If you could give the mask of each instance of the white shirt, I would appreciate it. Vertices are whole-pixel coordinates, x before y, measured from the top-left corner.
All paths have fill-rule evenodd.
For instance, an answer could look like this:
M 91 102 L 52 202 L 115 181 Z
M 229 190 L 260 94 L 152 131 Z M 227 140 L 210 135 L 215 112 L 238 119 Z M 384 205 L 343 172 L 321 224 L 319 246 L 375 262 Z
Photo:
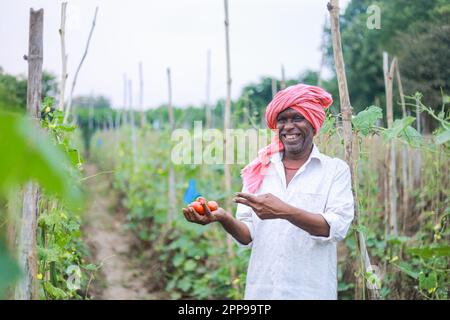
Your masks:
M 252 248 L 248 269 L 245 293 L 245 299 L 337 299 L 337 254 L 336 243 L 345 237 L 354 216 L 354 203 L 351 188 L 351 177 L 349 167 L 344 161 L 321 154 L 314 144 L 310 156 L 303 166 L 298 170 L 286 189 L 285 173 L 281 153 L 273 154 L 270 158 L 271 162 L 262 184 L 256 194 L 272 193 L 286 203 L 313 213 L 322 215 L 330 227 L 329 237 L 320 237 L 312 235 L 284 219 L 271 219 L 261 220 L 250 207 L 238 203 L 236 214 L 236 218 L 248 226 L 252 240 L 251 244 L 243 245 L 236 241 L 240 246 Z M 247 192 L 245 185 L 242 192 Z

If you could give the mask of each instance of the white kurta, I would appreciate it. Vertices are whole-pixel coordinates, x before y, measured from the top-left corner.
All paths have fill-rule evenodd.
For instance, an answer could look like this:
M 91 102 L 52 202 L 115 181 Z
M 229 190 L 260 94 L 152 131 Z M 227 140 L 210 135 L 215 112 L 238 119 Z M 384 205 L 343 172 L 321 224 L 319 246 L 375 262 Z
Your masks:
M 321 154 L 314 144 L 311 155 L 304 165 L 297 171 L 287 188 L 283 163 L 281 162 L 282 153 L 276 153 L 270 157 L 271 162 L 261 187 L 255 194 L 271 193 L 287 203 L 312 213 L 321 214 L 330 226 L 330 233 L 328 238 L 314 236 L 283 219 L 273 219 L 261 220 L 250 207 L 239 203 L 237 207 L 236 218 L 247 225 L 253 242 L 245 246 L 237 242 L 241 246 L 252 248 L 248 269 L 245 294 L 245 299 L 337 299 L 337 254 L 336 243 L 345 237 L 354 216 L 354 205 L 351 187 L 351 179 L 349 167 L 344 161 Z M 247 192 L 245 185 L 242 192 Z

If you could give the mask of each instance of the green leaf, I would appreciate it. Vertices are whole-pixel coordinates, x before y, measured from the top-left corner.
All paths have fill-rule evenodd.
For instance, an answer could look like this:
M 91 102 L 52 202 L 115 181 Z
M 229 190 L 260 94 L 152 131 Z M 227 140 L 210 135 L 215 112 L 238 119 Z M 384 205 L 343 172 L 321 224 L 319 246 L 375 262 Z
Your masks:
M 418 256 L 424 259 L 428 259 L 432 257 L 443 257 L 450 256 L 450 246 L 448 245 L 440 245 L 442 246 L 430 247 L 431 246 L 426 247 L 422 247 L 408 248 L 407 251 L 410 254 Z
M 409 238 L 411 237 L 403 236 L 396 236 L 398 237 L 392 236 L 388 236 L 386 239 L 386 241 L 390 244 L 397 245 L 401 245 L 401 244 L 406 242 L 411 239 Z
M 188 272 L 195 270 L 195 269 L 197 265 L 195 261 L 190 259 L 186 261 L 184 265 L 184 270 Z
M 69 175 L 65 168 L 69 167 L 68 160 L 62 152 L 50 142 L 50 140 L 35 123 L 22 116 L 8 113 L 0 112 L 0 152 L 2 155 L 0 158 L 0 194 L 8 192 L 11 187 L 22 184 L 30 180 L 34 180 L 49 193 L 67 199 L 69 205 L 79 206 L 81 198 L 81 191 L 74 186 L 73 180 Z
M 84 265 L 83 267 L 85 270 L 92 271 L 96 271 L 98 267 L 96 265 L 91 263 L 91 264 Z
M 335 119 L 336 118 L 327 116 L 319 132 L 321 134 L 332 134 L 336 127 L 335 124 Z
M 20 275 L 21 273 L 20 269 L 18 265 L 8 250 L 5 244 L 0 239 L 0 298 L 4 297 L 5 289 L 12 285 L 15 281 Z
M 45 290 L 53 299 L 65 299 L 67 298 L 67 294 L 61 289 L 53 286 L 50 282 L 46 281 L 45 281 L 43 285 Z
M 191 279 L 188 277 L 184 277 L 178 282 L 177 287 L 183 291 L 183 292 L 187 292 L 191 287 Z
M 392 139 L 399 138 L 402 134 L 405 135 L 404 131 L 405 131 L 407 127 L 411 125 L 414 122 L 415 118 L 410 116 L 404 118 L 395 120 L 393 123 L 392 127 L 383 131 L 383 136 L 386 142 Z
M 183 263 L 185 259 L 184 255 L 183 255 L 179 253 L 175 255 L 173 259 L 173 263 L 174 267 L 178 267 Z
M 354 228 L 358 233 L 367 234 L 367 229 L 364 225 L 360 224 L 358 226 L 357 224 Z
M 401 271 L 405 273 L 411 277 L 418 280 L 419 274 L 420 273 L 414 270 L 413 270 L 412 266 L 406 262 L 402 261 L 397 266 Z
M 374 127 L 376 127 L 376 122 L 383 117 L 381 108 L 376 106 L 371 106 L 366 109 L 360 112 L 352 118 L 352 122 L 354 129 L 365 136 L 367 136 Z
M 423 137 L 416 129 L 411 126 L 407 126 L 404 130 L 400 132 L 399 136 L 399 140 L 400 139 L 406 142 L 410 145 L 413 146 L 417 146 L 417 147 L 423 144 Z
M 436 143 L 438 144 L 442 144 L 447 143 L 450 139 L 450 129 L 448 129 L 443 132 L 439 133 L 436 137 Z
M 442 99 L 443 97 L 443 103 L 445 104 L 450 103 L 450 96 L 448 95 L 443 95 Z
M 419 275 L 419 288 L 422 289 L 429 291 L 434 289 L 437 288 L 438 283 L 437 282 L 437 276 L 436 272 L 432 271 L 427 277 L 422 271 Z

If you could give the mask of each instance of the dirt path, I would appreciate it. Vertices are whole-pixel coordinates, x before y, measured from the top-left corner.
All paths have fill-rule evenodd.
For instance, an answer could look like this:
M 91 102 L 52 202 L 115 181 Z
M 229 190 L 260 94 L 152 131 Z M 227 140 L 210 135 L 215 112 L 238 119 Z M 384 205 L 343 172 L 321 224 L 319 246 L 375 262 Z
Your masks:
M 84 237 L 93 254 L 92 261 L 97 265 L 104 263 L 88 291 L 95 299 L 122 299 L 126 300 L 147 299 L 160 299 L 164 298 L 162 293 L 148 291 L 149 283 L 149 275 L 138 262 L 137 258 L 131 256 L 131 249 L 133 240 L 130 234 L 123 230 L 123 223 L 125 219 L 124 213 L 118 212 L 115 195 L 111 188 L 108 174 L 103 174 L 87 180 L 87 186 L 90 199 L 87 213 L 85 217 Z M 91 176 L 97 173 L 96 165 L 86 164 L 86 176 Z

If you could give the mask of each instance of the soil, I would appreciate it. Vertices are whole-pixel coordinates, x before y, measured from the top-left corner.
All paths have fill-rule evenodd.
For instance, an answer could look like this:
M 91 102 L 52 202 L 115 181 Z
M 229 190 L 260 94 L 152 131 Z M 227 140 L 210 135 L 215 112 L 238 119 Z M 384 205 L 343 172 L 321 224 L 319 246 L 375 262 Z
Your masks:
M 157 288 L 162 286 L 153 283 L 157 279 L 152 279 L 150 270 L 145 268 L 133 247 L 136 241 L 132 233 L 124 228 L 126 213 L 120 207 L 117 195 L 111 187 L 111 173 L 98 174 L 98 168 L 93 164 L 85 165 L 86 177 L 92 177 L 86 180 L 86 187 L 90 198 L 87 211 L 84 217 L 85 223 L 83 230 L 84 238 L 91 252 L 91 262 L 102 267 L 96 274 L 88 289 L 89 296 L 93 299 L 114 300 L 130 300 L 167 299 L 167 293 L 160 291 L 155 291 L 151 288 Z

